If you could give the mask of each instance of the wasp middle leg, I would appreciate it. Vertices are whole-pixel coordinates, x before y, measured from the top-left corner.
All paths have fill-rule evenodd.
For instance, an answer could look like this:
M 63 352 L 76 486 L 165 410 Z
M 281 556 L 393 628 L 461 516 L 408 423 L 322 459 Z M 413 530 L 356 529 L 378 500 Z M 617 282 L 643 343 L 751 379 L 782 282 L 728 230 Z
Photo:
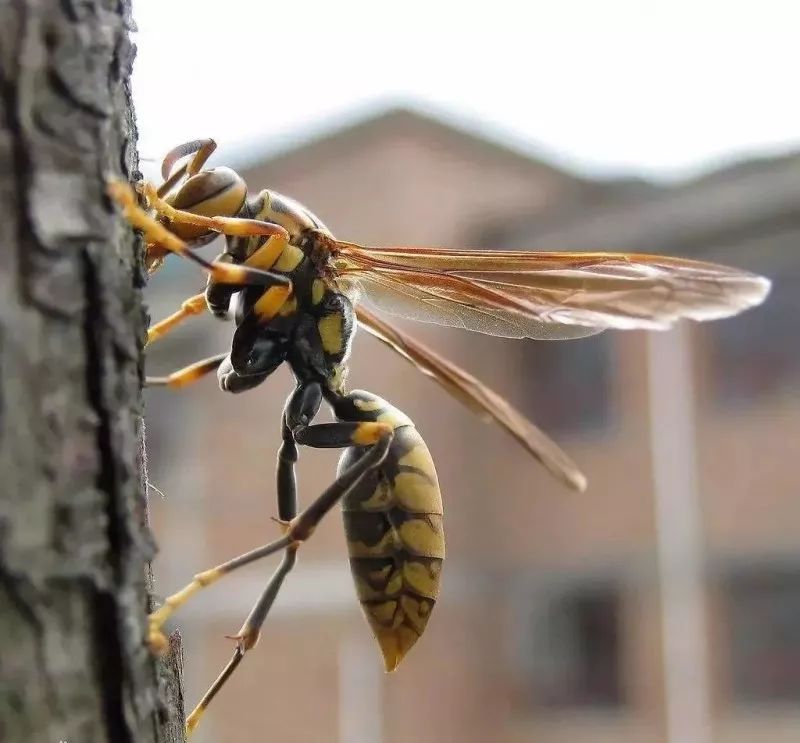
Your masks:
M 201 314 L 208 309 L 218 318 L 225 318 L 232 295 L 244 288 L 228 282 L 220 283 L 210 276 L 205 292 L 188 297 L 176 312 L 157 322 L 148 329 L 147 345 L 159 340 L 188 318 Z M 279 235 L 273 235 L 263 242 L 244 262 L 245 267 L 269 271 L 275 263 L 287 244 L 285 239 Z M 260 323 L 266 323 L 275 316 L 291 294 L 291 285 L 278 284 L 269 288 L 253 307 Z M 234 259 L 230 253 L 222 253 L 215 259 L 214 264 L 231 263 Z
M 276 348 L 255 349 L 261 352 L 260 358 L 256 358 L 256 366 L 260 363 L 264 370 L 256 369 L 247 373 L 238 372 L 228 351 L 198 361 L 181 368 L 165 376 L 156 377 L 148 376 L 145 380 L 146 387 L 168 387 L 174 389 L 182 388 L 194 383 L 216 370 L 220 388 L 225 392 L 238 393 L 252 389 L 262 383 L 272 372 L 276 364 L 273 360 Z M 283 360 L 282 356 L 278 356 L 278 364 Z
M 224 352 L 195 362 L 165 376 L 159 377 L 146 377 L 145 384 L 149 387 L 164 386 L 172 388 L 181 388 L 190 385 L 211 373 L 218 370 L 230 354 Z
M 180 309 L 167 317 L 155 323 L 148 328 L 148 332 L 146 345 L 148 345 L 164 336 L 189 317 L 201 314 L 207 309 L 205 293 L 199 293 L 188 298 L 182 302 Z

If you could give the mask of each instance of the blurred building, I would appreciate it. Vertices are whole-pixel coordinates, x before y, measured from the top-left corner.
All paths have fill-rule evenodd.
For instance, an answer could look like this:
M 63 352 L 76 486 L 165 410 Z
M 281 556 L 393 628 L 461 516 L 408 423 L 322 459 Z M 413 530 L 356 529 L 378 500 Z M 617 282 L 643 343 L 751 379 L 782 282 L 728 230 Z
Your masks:
M 482 424 L 401 359 L 360 333 L 354 346 L 350 382 L 389 398 L 413 418 L 435 456 L 445 500 L 448 549 L 443 592 L 427 632 L 395 674 L 385 675 L 350 583 L 340 519 L 333 513 L 306 546 L 266 625 L 261 641 L 214 703 L 198 733 L 199 740 L 359 743 L 523 742 L 552 743 L 733 743 L 796 741 L 800 715 L 800 502 L 795 484 L 800 426 L 800 157 L 749 162 L 670 189 L 636 181 L 590 181 L 416 113 L 396 109 L 274 157 L 235 162 L 252 188 L 271 187 L 308 204 L 341 238 L 368 244 L 429 244 L 479 248 L 600 249 L 673 253 L 717 260 L 763 272 L 776 282 L 766 305 L 732 320 L 662 334 L 612 333 L 564 343 L 516 342 L 418 324 L 412 331 L 506 395 L 562 444 L 589 476 L 590 488 L 583 496 L 564 490 L 500 430 Z M 281 408 L 292 384 L 283 370 L 256 390 L 237 397 L 220 393 L 213 378 L 179 393 L 148 393 L 150 476 L 165 497 L 153 497 L 160 593 L 168 593 L 198 571 L 275 537 L 274 472 Z M 250 566 L 204 593 L 178 616 L 185 643 L 188 704 L 199 698 L 233 650 L 223 636 L 237 630 L 276 563 Z M 232 327 L 203 317 L 181 329 L 151 352 L 148 372 L 154 375 L 226 348 Z M 160 318 L 205 283 L 191 268 L 174 261 L 153 280 L 151 314 Z M 302 450 L 298 483 L 306 504 L 334 477 L 337 452 Z

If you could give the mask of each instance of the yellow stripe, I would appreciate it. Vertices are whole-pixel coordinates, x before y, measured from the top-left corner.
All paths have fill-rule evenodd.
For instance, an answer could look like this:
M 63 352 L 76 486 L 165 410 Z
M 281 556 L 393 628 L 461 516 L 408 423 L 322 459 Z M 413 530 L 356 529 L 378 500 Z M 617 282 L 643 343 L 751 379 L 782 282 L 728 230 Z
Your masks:
M 417 444 L 409 451 L 397 460 L 399 465 L 413 467 L 427 473 L 434 471 L 432 458 L 427 448 L 424 444 Z
M 321 279 L 315 279 L 312 284 L 312 290 L 311 294 L 312 300 L 312 304 L 316 305 L 321 302 L 325 294 L 326 289 L 325 285 Z
M 255 304 L 253 309 L 257 316 L 263 321 L 267 321 L 275 317 L 291 292 L 291 287 L 283 286 L 273 286 L 264 293 Z
M 381 423 L 371 422 L 363 422 L 358 425 L 351 437 L 352 442 L 357 445 L 362 446 L 375 444 L 382 436 L 392 431 L 391 427 Z
M 245 261 L 245 265 L 266 270 L 273 268 L 276 262 L 286 248 L 288 244 L 285 238 L 279 235 L 275 235 L 270 237 L 251 255 Z
M 343 325 L 343 318 L 341 314 L 335 313 L 321 318 L 318 322 L 318 326 L 323 348 L 327 354 L 337 354 L 342 351 L 344 342 L 342 333 Z
M 359 410 L 367 412 L 372 411 L 381 410 L 385 404 L 383 400 L 363 400 L 357 398 L 353 400 L 354 404 Z
M 413 513 L 431 513 L 442 514 L 443 508 L 441 494 L 437 485 L 431 482 L 428 478 L 416 471 L 402 471 L 396 475 L 394 482 L 394 490 L 396 499 L 404 510 Z
M 365 500 L 361 501 L 359 505 L 359 510 L 370 511 L 383 511 L 392 504 L 393 498 L 393 493 L 392 489 L 387 481 L 381 478 L 379 479 L 376 487 L 371 496 Z
M 390 528 L 376 544 L 370 545 L 362 541 L 348 540 L 348 551 L 350 558 L 377 557 L 391 557 L 404 546 L 396 530 Z
M 291 244 L 287 244 L 272 268 L 282 272 L 290 272 L 294 270 L 304 258 L 304 254 L 301 249 Z
M 393 621 L 397 607 L 397 600 L 391 600 L 378 604 L 371 604 L 365 607 L 366 611 L 380 624 L 391 625 Z
M 409 520 L 400 525 L 399 532 L 402 540 L 407 549 L 419 555 L 443 559 L 445 555 L 445 548 L 441 516 L 430 514 L 425 519 L 417 518 Z
M 441 563 L 435 562 L 428 566 L 410 559 L 403 566 L 403 571 L 405 582 L 417 593 L 430 598 L 435 599 L 438 593 L 439 583 L 439 577 L 441 569 Z

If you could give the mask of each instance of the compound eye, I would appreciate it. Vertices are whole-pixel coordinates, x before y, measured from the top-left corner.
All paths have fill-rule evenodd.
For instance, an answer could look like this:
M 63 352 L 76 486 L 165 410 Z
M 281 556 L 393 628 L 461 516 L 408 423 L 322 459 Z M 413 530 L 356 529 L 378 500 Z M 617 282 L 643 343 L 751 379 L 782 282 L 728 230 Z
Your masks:
M 167 201 L 177 209 L 208 217 L 219 216 L 231 217 L 237 215 L 243 206 L 247 193 L 246 185 L 243 179 L 232 169 L 223 166 L 201 172 L 191 177 L 173 194 L 167 197 Z M 170 229 L 181 238 L 188 241 L 197 239 L 209 234 L 208 230 L 200 227 L 172 222 Z

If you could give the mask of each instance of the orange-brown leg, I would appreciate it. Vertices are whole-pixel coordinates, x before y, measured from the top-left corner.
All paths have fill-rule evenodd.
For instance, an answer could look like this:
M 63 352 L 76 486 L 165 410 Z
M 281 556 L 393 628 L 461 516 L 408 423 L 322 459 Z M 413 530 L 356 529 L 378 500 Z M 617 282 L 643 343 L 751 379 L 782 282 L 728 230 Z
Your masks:
M 127 182 L 116 181 L 109 184 L 108 189 L 111 197 L 122 206 L 125 217 L 136 228 L 142 230 L 148 243 L 154 244 L 159 251 L 167 250 L 196 263 L 208 273 L 214 281 L 231 284 L 273 286 L 279 285 L 290 286 L 292 282 L 284 275 L 234 263 L 210 262 L 191 250 L 187 243 L 176 236 L 138 205 L 134 191 Z M 280 226 L 248 220 L 257 223 L 249 227 L 255 231 L 247 234 L 280 235 L 286 236 L 286 231 Z
M 296 549 L 311 536 L 324 516 L 370 471 L 381 464 L 387 453 L 394 435 L 391 425 L 375 422 L 324 424 L 304 427 L 312 446 L 320 448 L 340 448 L 355 443 L 370 447 L 364 456 L 339 474 L 334 483 L 297 516 L 287 512 L 280 514 L 285 534 L 281 538 L 243 554 L 194 576 L 193 580 L 177 592 L 167 597 L 162 605 L 150 615 L 148 641 L 155 651 L 165 646 L 166 639 L 160 629 L 175 611 L 201 590 L 239 568 L 261 559 L 285 548 Z M 252 648 L 258 640 L 258 634 L 285 575 L 279 568 L 235 637 L 244 651 Z M 291 559 L 285 572 L 289 571 L 295 560 Z M 296 512 L 296 503 L 291 503 L 288 507 Z
M 209 217 L 174 208 L 159 195 L 159 191 L 153 184 L 145 182 L 140 186 L 150 208 L 169 222 L 182 223 L 204 228 L 217 233 L 233 236 L 243 237 L 260 236 L 281 236 L 288 241 L 288 234 L 282 226 L 261 220 L 233 217 L 225 217 L 219 216 Z
M 145 381 L 147 387 L 164 386 L 176 389 L 188 386 L 215 371 L 223 362 L 227 358 L 228 352 L 206 358 L 182 368 L 166 376 L 160 377 L 147 377 Z
M 147 345 L 163 337 L 187 318 L 201 314 L 208 308 L 207 298 L 209 289 L 205 292 L 194 295 L 183 302 L 179 310 L 148 328 Z M 261 322 L 267 322 L 277 314 L 291 294 L 291 286 L 278 285 L 268 288 L 257 302 L 254 309 Z M 270 269 L 280 255 L 286 243 L 281 236 L 271 236 L 245 262 L 245 266 L 266 270 Z M 216 262 L 230 262 L 231 255 L 224 253 L 217 257 Z M 230 288 L 228 295 L 235 290 Z M 214 286 L 213 281 L 210 286 Z
M 150 326 L 146 346 L 163 337 L 186 319 L 203 313 L 207 308 L 205 293 L 200 293 L 190 297 L 183 302 L 179 310 Z
M 238 632 L 230 638 L 237 640 L 237 646 L 231 659 L 187 719 L 186 724 L 187 735 L 194 731 L 207 707 L 233 673 L 247 651 L 255 646 L 259 638 L 261 628 L 276 598 L 284 580 L 295 564 L 297 550 L 304 541 L 310 537 L 325 514 L 368 472 L 380 465 L 386 455 L 393 436 L 391 428 L 385 424 L 371 423 L 353 427 L 345 424 L 338 434 L 332 427 L 312 426 L 308 430 L 317 429 L 322 438 L 334 440 L 340 435 L 355 441 L 367 429 L 369 442 L 372 446 L 362 458 L 341 473 L 327 490 L 297 517 L 283 522 L 286 533 L 281 539 L 228 563 L 229 568 L 222 573 L 209 571 L 196 577 L 195 581 L 184 589 L 185 597 L 181 596 L 181 604 L 199 590 L 237 567 L 276 551 L 284 544 L 284 557 Z M 158 626 L 154 635 L 151 614 L 151 647 L 165 647 L 166 639 Z M 174 604 L 168 610 L 168 616 L 178 606 Z
M 156 650 L 166 647 L 166 638 L 162 631 L 163 624 L 176 610 L 199 591 L 236 569 L 284 548 L 283 559 L 240 629 L 232 638 L 238 642 L 232 658 L 187 719 L 187 733 L 193 731 L 207 707 L 238 666 L 246 652 L 256 645 L 262 626 L 286 577 L 296 562 L 297 550 L 313 533 L 323 517 L 369 472 L 382 463 L 390 447 L 394 434 L 391 425 L 374 422 L 341 422 L 332 424 L 308 425 L 320 407 L 321 391 L 308 387 L 298 387 L 288 400 L 282 423 L 283 444 L 279 452 L 277 486 L 279 515 L 284 534 L 280 539 L 197 575 L 192 582 L 165 600 L 164 604 L 150 616 L 148 643 Z M 340 448 L 355 444 L 369 447 L 364 456 L 342 471 L 330 487 L 298 515 L 295 473 L 298 443 L 318 448 Z

